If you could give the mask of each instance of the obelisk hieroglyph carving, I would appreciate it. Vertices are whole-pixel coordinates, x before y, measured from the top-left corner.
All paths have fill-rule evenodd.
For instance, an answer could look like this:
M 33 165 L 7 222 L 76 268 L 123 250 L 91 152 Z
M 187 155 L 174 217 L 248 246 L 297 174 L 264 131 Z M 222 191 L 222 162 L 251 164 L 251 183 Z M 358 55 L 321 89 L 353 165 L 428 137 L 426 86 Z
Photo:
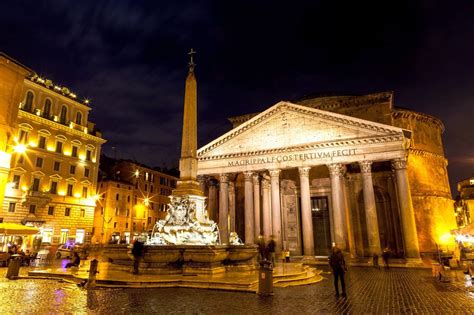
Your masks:
M 183 122 L 182 137 L 181 156 L 179 165 L 180 173 L 180 178 L 177 184 L 177 188 L 171 194 L 175 196 L 191 195 L 198 196 L 203 196 L 203 193 L 200 188 L 197 179 L 197 83 L 194 71 L 196 66 L 193 59 L 195 52 L 192 48 L 188 54 L 190 57 L 188 72 L 185 85 L 184 107 Z

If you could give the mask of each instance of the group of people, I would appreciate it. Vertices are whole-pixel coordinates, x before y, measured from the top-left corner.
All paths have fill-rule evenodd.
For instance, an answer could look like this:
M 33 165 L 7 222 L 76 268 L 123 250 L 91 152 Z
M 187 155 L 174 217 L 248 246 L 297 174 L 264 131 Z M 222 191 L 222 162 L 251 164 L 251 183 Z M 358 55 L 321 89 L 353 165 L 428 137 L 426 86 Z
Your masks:
M 13 255 L 18 255 L 20 260 L 20 265 L 25 266 L 30 266 L 32 259 L 33 261 L 36 257 L 37 253 L 32 253 L 31 254 L 29 250 L 24 251 L 19 245 L 14 244 L 10 245 L 7 252 L 9 256 L 8 255 L 7 264 Z
M 259 254 L 260 261 L 265 261 L 263 260 L 270 261 L 274 266 L 275 262 L 275 249 L 276 245 L 275 240 L 273 236 L 271 236 L 270 240 L 266 244 L 263 235 L 259 235 L 257 242 Z

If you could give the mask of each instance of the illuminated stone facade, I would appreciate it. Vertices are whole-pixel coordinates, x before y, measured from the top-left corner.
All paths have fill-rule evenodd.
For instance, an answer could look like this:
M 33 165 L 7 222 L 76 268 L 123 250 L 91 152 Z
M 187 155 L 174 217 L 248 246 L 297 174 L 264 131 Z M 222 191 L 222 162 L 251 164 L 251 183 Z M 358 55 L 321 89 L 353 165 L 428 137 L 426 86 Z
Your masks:
M 309 97 L 295 102 L 280 102 L 263 112 L 230 118 L 234 129 L 199 149 L 198 154 L 198 173 L 209 197 L 209 204 L 224 204 L 228 209 L 210 209 L 212 219 L 227 211 L 237 219 L 229 231 L 235 230 L 249 243 L 260 233 L 267 237 L 275 235 L 278 249 L 288 248 L 294 255 L 326 255 L 333 242 L 356 257 L 369 256 L 389 246 L 395 256 L 417 259 L 421 254 L 434 251 L 447 232 L 456 227 L 441 136 L 445 126 L 437 118 L 394 106 L 391 91 L 362 96 Z M 226 198 L 235 195 L 227 205 L 211 199 Z M 215 194 L 216 185 L 219 181 L 220 192 Z
M 11 157 L 6 188 L 2 191 L 4 195 L 0 216 L 4 222 L 31 224 L 40 227 L 44 243 L 58 244 L 74 238 L 79 242 L 86 241 L 92 232 L 99 158 L 102 144 L 106 142 L 88 119 L 90 108 L 86 100 L 80 101 L 77 96 L 66 88 L 54 85 L 52 81 L 39 77 L 32 71 L 22 66 L 6 55 L 0 55 L 0 94 L 2 98 L 2 114 L 2 120 L 7 120 L 8 126 L 7 136 L 3 136 L 2 142 L 6 143 L 6 151 Z M 16 68 L 16 74 L 11 68 L 13 63 Z
M 457 183 L 457 188 L 459 194 L 455 204 L 455 214 L 457 222 L 458 227 L 463 227 L 468 225 L 473 222 L 474 208 L 474 176 L 472 176 Z
M 116 161 L 109 171 L 108 178 L 98 182 L 99 197 L 94 217 L 94 232 L 92 240 L 95 243 L 124 242 L 129 243 L 132 239 L 144 234 L 148 235 L 157 221 L 165 218 L 169 196 L 176 186 L 177 178 L 168 174 L 146 167 L 140 164 L 128 161 Z

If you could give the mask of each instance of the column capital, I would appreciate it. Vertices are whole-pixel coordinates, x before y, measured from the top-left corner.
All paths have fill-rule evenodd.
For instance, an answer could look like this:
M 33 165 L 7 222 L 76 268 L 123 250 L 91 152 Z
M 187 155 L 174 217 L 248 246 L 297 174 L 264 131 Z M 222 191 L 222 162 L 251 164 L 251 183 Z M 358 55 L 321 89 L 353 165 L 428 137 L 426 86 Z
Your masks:
M 243 173 L 244 175 L 245 182 L 246 181 L 252 181 L 253 173 L 253 172 L 248 171 Z
M 371 166 L 373 162 L 371 161 L 359 161 L 359 163 L 360 169 L 362 174 L 370 174 L 371 172 Z
M 229 174 L 224 173 L 219 175 L 219 179 L 220 183 L 228 183 L 229 179 Z
M 209 176 L 205 175 L 198 175 L 197 177 L 197 181 L 200 183 L 207 183 L 207 182 L 209 178 Z
M 253 184 L 255 185 L 259 185 L 260 181 L 260 177 L 259 174 L 253 174 L 252 180 L 253 178 Z
M 311 167 L 300 167 L 298 168 L 299 174 L 299 176 L 302 177 L 309 177 L 309 174 Z
M 273 170 L 269 170 L 269 172 L 272 180 L 273 179 L 278 179 L 281 171 L 280 169 L 271 169 Z
M 233 181 L 229 181 L 228 184 L 229 186 L 229 190 L 232 191 L 233 191 L 235 187 L 235 183 Z
M 270 187 L 270 182 L 267 178 L 263 178 L 261 182 L 263 189 L 269 189 Z
M 399 159 L 395 159 L 391 161 L 392 168 L 396 170 L 405 169 L 406 169 L 407 165 L 407 159 L 405 158 L 401 158 Z
M 343 165 L 339 163 L 334 163 L 332 164 L 327 164 L 328 169 L 331 177 L 337 176 L 338 177 L 342 176 L 344 169 L 343 170 Z

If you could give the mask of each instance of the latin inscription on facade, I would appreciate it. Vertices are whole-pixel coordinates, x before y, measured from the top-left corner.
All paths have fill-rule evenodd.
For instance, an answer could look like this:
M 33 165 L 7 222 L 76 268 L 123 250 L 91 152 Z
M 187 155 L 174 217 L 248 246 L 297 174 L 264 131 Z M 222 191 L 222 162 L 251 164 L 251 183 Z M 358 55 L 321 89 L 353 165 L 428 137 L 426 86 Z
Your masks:
M 260 157 L 238 160 L 228 162 L 228 167 L 237 166 L 254 165 L 281 162 L 302 161 L 323 159 L 326 158 L 346 156 L 352 156 L 356 154 L 356 149 L 341 149 L 343 150 L 323 151 L 317 151 L 309 153 L 299 153 L 282 155 L 267 157 Z

